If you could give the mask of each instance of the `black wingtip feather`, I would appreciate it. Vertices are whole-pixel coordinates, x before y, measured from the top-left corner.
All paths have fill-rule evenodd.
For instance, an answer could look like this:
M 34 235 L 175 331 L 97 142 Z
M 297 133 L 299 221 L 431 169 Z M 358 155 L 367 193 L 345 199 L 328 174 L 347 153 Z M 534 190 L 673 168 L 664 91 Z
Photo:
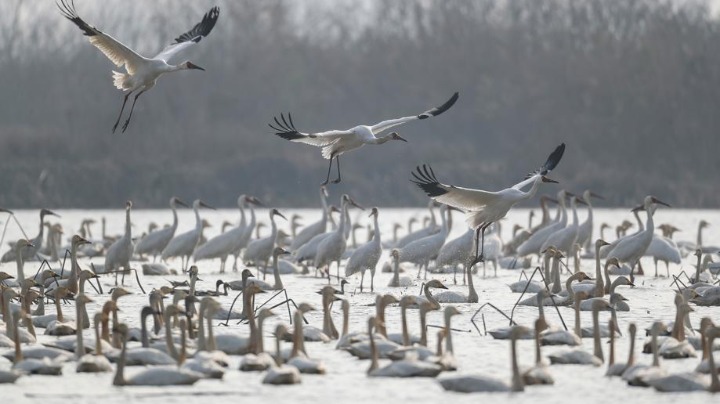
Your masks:
M 180 43 L 190 41 L 199 42 L 204 37 L 208 36 L 216 24 L 219 17 L 219 7 L 215 6 L 203 16 L 203 19 L 190 30 L 184 33 L 175 39 L 175 43 Z
M 74 0 L 60 0 L 60 2 L 56 2 L 56 4 L 65 18 L 69 19 L 71 21 L 82 30 L 85 36 L 94 36 L 102 33 L 94 27 L 90 25 L 80 18 L 77 14 L 74 4 Z
M 452 107 L 455 103 L 459 97 L 459 93 L 455 92 L 451 98 L 442 105 L 438 107 L 434 108 L 419 115 L 418 114 L 418 119 L 426 119 L 433 116 L 437 116 L 443 113 Z
M 431 167 L 425 164 L 421 166 L 417 166 L 415 171 L 412 172 L 412 176 L 416 179 L 409 180 L 417 185 L 430 197 L 435 197 L 443 195 L 447 193 L 445 189 L 441 187 L 439 182 L 437 180 Z
M 543 166 L 541 172 L 542 175 L 545 175 L 556 167 L 560 161 L 564 153 L 565 149 L 565 143 L 561 143 L 549 156 L 547 160 Z
M 304 137 L 295 127 L 290 114 L 289 112 L 287 120 L 282 113 L 281 118 L 273 117 L 274 122 L 278 126 L 273 126 L 272 124 L 268 124 L 272 129 L 276 131 L 275 134 L 287 140 L 294 140 L 299 139 Z

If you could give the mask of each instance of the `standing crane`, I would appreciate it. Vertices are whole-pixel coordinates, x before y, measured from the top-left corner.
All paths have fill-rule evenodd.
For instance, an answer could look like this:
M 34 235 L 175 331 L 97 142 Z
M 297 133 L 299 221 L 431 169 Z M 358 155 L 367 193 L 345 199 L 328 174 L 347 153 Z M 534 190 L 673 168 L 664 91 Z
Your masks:
M 558 183 L 546 177 L 549 172 L 555 168 L 562 158 L 566 146 L 562 142 L 549 156 L 545 163 L 536 171 L 528 175 L 526 179 L 511 187 L 496 192 L 466 188 L 443 184 L 438 181 L 431 167 L 426 165 L 420 166 L 413 172 L 414 180 L 411 180 L 436 201 L 463 210 L 466 214 L 466 223 L 475 230 L 474 243 L 475 256 L 470 266 L 483 261 L 485 230 L 494 222 L 503 218 L 516 203 L 531 198 L 536 192 L 541 182 Z M 532 187 L 526 192 L 522 191 L 528 184 Z
M 109 35 L 102 32 L 79 17 L 75 9 L 74 0 L 60 0 L 57 5 L 63 15 L 81 29 L 90 42 L 118 67 L 125 66 L 126 73 L 113 71 L 113 83 L 116 88 L 126 92 L 120 113 L 112 130 L 114 134 L 121 119 L 127 100 L 131 94 L 135 93 L 130 112 L 122 128 L 122 133 L 126 130 L 131 119 L 135 104 L 140 95 L 155 86 L 157 80 L 162 74 L 184 70 L 205 70 L 189 61 L 174 65 L 168 63 L 172 58 L 197 43 L 211 32 L 219 17 L 219 7 L 214 7 L 205 14 L 202 20 L 191 29 L 177 37 L 173 42 L 158 54 L 151 58 L 144 57 Z
M 202 234 L 203 224 L 198 211 L 200 207 L 210 208 L 214 210 L 215 208 L 198 199 L 193 202 L 193 208 L 196 220 L 195 228 L 174 237 L 170 241 L 162 252 L 161 259 L 165 262 L 168 258 L 180 256 L 182 270 L 185 271 L 190 258 L 199 242 Z
M 345 130 L 334 130 L 312 133 L 304 133 L 297 130 L 289 113 L 287 119 L 281 113 L 281 119 L 273 118 L 276 125 L 268 124 L 276 132 L 275 134 L 287 140 L 303 143 L 322 148 L 322 157 L 330 160 L 326 180 L 321 184 L 325 186 L 329 182 L 333 159 L 336 159 L 337 173 L 337 178 L 331 182 L 336 183 L 341 182 L 339 156 L 346 152 L 359 148 L 367 144 L 383 144 L 391 140 L 408 141 L 394 132 L 377 138 L 377 135 L 393 127 L 404 124 L 413 120 L 421 120 L 442 114 L 454 105 L 460 95 L 456 91 L 451 98 L 442 105 L 424 112 L 420 114 L 382 121 L 373 125 L 361 125 Z
M 117 274 L 119 269 L 123 268 L 123 280 L 124 278 L 124 273 L 130 270 L 130 263 L 134 249 L 134 245 L 132 239 L 132 226 L 130 216 L 132 206 L 132 202 L 128 200 L 125 208 L 126 212 L 125 231 L 123 235 L 111 244 L 107 251 L 105 258 L 105 266 L 104 266 L 106 273 L 115 272 L 116 274 L 116 285 L 117 283 Z
M 135 254 L 153 254 L 153 262 L 155 262 L 156 256 L 161 253 L 173 237 L 176 231 L 178 226 L 177 205 L 188 207 L 188 205 L 176 197 L 172 197 L 169 202 L 173 217 L 172 225 L 149 233 L 138 242 L 135 248 Z

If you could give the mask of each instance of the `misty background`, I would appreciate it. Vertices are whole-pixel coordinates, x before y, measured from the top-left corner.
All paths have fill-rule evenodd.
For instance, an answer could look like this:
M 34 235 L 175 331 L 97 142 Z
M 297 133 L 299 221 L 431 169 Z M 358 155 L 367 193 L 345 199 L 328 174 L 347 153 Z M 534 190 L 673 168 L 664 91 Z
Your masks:
M 559 142 L 567 143 L 566 155 L 551 176 L 571 191 L 593 190 L 605 196 L 604 206 L 631 205 L 650 193 L 678 207 L 720 207 L 717 183 L 720 124 L 720 25 L 708 1 L 626 0 L 516 0 L 323 1 L 263 0 L 173 1 L 75 0 L 80 17 L 146 56 L 152 56 L 193 25 L 216 3 L 221 8 L 220 20 L 210 35 L 174 63 L 188 59 L 208 70 L 174 73 L 161 78 L 155 87 L 140 98 L 126 133 L 110 133 L 124 97 L 111 83 L 111 70 L 119 70 L 60 14 L 52 0 L 3 0 L 0 4 L 0 206 L 11 208 L 50 207 L 80 208 L 121 207 L 128 198 L 139 208 L 164 207 L 173 194 L 189 201 L 199 197 L 216 206 L 233 206 L 239 193 L 254 194 L 271 206 L 318 206 L 318 186 L 325 177 L 327 165 L 317 148 L 280 139 L 267 125 L 276 114 L 291 112 L 299 131 L 340 129 L 418 113 L 444 102 L 455 91 L 461 92 L 457 104 L 442 116 L 396 128 L 408 141 L 366 147 L 342 156 L 343 183 L 331 186 L 331 193 L 349 192 L 363 204 L 385 206 L 424 205 L 427 196 L 408 180 L 417 164 L 430 163 L 442 182 L 491 190 L 510 186 L 538 167 Z M 561 188 L 547 185 L 539 193 L 554 193 Z

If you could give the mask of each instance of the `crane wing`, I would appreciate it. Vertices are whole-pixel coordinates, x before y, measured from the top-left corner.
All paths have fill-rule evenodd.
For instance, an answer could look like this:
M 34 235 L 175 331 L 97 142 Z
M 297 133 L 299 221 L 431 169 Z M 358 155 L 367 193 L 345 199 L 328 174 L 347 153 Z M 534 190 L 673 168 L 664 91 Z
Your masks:
M 197 23 L 193 28 L 177 37 L 173 43 L 168 46 L 154 58 L 163 60 L 167 63 L 171 58 L 197 43 L 204 37 L 208 36 L 214 27 L 219 17 L 219 8 L 216 6 L 205 14 L 201 22 Z
M 79 17 L 75 10 L 74 1 L 70 0 L 61 0 L 57 5 L 64 16 L 78 26 L 88 38 L 90 43 L 100 50 L 109 59 L 117 66 L 120 67 L 124 65 L 128 73 L 132 76 L 138 67 L 146 59 L 109 35 L 102 32 L 93 26 L 90 25 Z
M 418 119 L 420 120 L 439 115 L 451 108 L 457 100 L 459 96 L 459 92 L 455 92 L 452 97 L 441 106 L 433 108 L 418 115 L 405 117 L 383 121 L 371 126 L 372 134 L 377 134 L 388 129 L 405 123 L 414 120 Z
M 560 143 L 548 157 L 545 163 L 537 170 L 528 174 L 525 179 L 528 179 L 533 176 L 538 175 L 544 176 L 554 169 L 560 161 L 564 153 L 565 149 L 565 143 Z
M 459 187 L 440 183 L 436 178 L 434 173 L 431 167 L 423 164 L 422 169 L 419 165 L 412 174 L 415 179 L 410 181 L 416 184 L 432 198 L 437 201 L 444 204 L 467 211 L 478 211 L 497 200 L 500 197 L 495 193 L 481 190 Z
M 287 120 L 282 113 L 280 119 L 274 117 L 275 125 L 269 124 L 270 127 L 277 132 L 275 134 L 287 140 L 303 143 L 319 147 L 327 146 L 332 144 L 340 138 L 350 135 L 354 132 L 347 130 L 333 130 L 324 132 L 312 133 L 304 133 L 300 132 L 296 129 L 290 114 L 288 114 Z

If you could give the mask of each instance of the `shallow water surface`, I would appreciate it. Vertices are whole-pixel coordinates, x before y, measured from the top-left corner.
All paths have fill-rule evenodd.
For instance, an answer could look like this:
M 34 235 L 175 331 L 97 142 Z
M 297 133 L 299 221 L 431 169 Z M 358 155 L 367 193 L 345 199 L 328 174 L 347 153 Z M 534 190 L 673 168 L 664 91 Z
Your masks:
M 554 386 L 527 387 L 524 393 L 465 395 L 445 392 L 434 379 L 370 379 L 365 374 L 370 361 L 361 361 L 342 351 L 334 350 L 334 344 L 306 343 L 310 357 L 324 359 L 329 374 L 322 376 L 303 375 L 302 385 L 274 387 L 261 384 L 264 373 L 247 373 L 236 371 L 241 358 L 235 356 L 223 381 L 203 380 L 190 387 L 112 387 L 112 374 L 75 374 L 74 363 L 65 364 L 63 377 L 39 376 L 23 377 L 13 385 L 3 385 L 0 391 L 4 403 L 35 402 L 111 403 L 134 402 L 182 402 L 187 400 L 244 401 L 315 403 L 330 400 L 340 403 L 359 402 L 474 402 L 555 403 L 561 400 L 567 402 L 604 403 L 630 399 L 638 403 L 661 403 L 682 400 L 708 402 L 714 399 L 707 393 L 662 394 L 650 389 L 631 388 L 616 378 L 604 378 L 605 367 L 569 366 L 550 366 L 555 382 Z M 462 314 L 453 318 L 453 340 L 460 371 L 439 376 L 445 377 L 457 374 L 484 374 L 510 380 L 509 342 L 482 335 L 483 324 L 479 313 L 476 320 L 477 331 L 471 320 L 482 303 L 491 302 L 508 313 L 519 296 L 510 292 L 506 285 L 518 279 L 519 271 L 499 270 L 496 278 L 489 269 L 487 278 L 482 279 L 482 271 L 474 278 L 481 303 L 457 305 Z M 630 300 L 631 312 L 617 313 L 624 336 L 617 341 L 616 361 L 625 362 L 628 348 L 627 325 L 636 321 L 639 330 L 636 345 L 641 345 L 645 338 L 643 330 L 658 318 L 669 322 L 674 316 L 673 295 L 668 278 L 637 277 L 635 288 L 622 288 L 621 293 Z M 391 275 L 378 270 L 375 280 L 375 292 L 369 294 L 369 272 L 365 278 L 366 293 L 358 294 L 359 275 L 352 276 L 346 297 L 351 303 L 350 331 L 367 330 L 367 316 L 374 313 L 375 293 L 390 293 L 398 296 L 419 293 L 421 280 L 408 288 L 387 288 Z M 675 239 L 695 240 L 698 221 L 702 218 L 720 226 L 720 211 L 662 210 L 657 213 L 655 223 L 670 222 L 682 229 Z M 97 211 L 61 210 L 59 221 L 65 229 L 65 237 L 70 236 L 84 217 L 107 217 L 107 234 L 118 234 L 124 230 L 124 211 Z M 297 302 L 309 302 L 320 308 L 320 296 L 314 293 L 328 281 L 311 276 L 284 276 L 283 281 L 290 297 Z M 120 299 L 121 318 L 132 326 L 138 326 L 140 308 L 147 303 L 147 296 L 141 294 L 134 279 L 126 279 L 126 286 L 136 293 Z M 428 211 L 420 209 L 381 209 L 380 217 L 384 241 L 392 239 L 392 222 L 407 223 L 408 217 L 424 215 Z M 132 211 L 133 232 L 140 234 L 151 220 L 162 224 L 171 220 L 170 211 Z M 213 289 L 218 275 L 219 261 L 199 262 L 201 280 L 197 289 Z M 240 218 L 236 210 L 202 211 L 214 227 L 207 230 L 209 238 L 218 233 L 220 224 L 225 219 L 235 222 Z M 633 219 L 626 209 L 595 211 L 595 229 L 604 221 L 614 226 L 624 219 Z M 278 316 L 267 321 L 264 336 L 266 349 L 275 349 L 271 333 L 277 321 L 289 322 L 287 310 L 282 306 L 273 310 Z M 507 240 L 513 224 L 527 225 L 527 210 L 520 209 L 512 212 L 503 223 L 503 239 Z M 19 211 L 16 215 L 31 238 L 37 231 L 37 211 Z M 88 308 L 92 314 L 108 298 L 107 292 L 114 284 L 113 277 L 102 277 L 105 295 L 101 296 L 91 289 L 88 295 L 95 300 Z M 700 359 L 662 360 L 669 372 L 691 371 Z M 532 341 L 519 341 L 519 361 L 522 367 L 534 364 L 534 347 Z M 530 326 L 537 315 L 537 307 L 518 307 L 514 314 L 518 323 Z M 388 332 L 400 332 L 400 309 L 395 305 L 387 309 L 386 320 Z M 696 328 L 702 316 L 710 316 L 720 323 L 720 308 L 696 307 L 691 319 Z M 140 277 L 146 291 L 167 284 L 167 280 L 180 280 L 182 276 Z M 508 324 L 501 316 L 491 311 L 484 311 L 484 318 L 488 329 Z M 285 210 L 286 217 L 295 212 L 303 215 L 303 224 L 310 224 L 320 216 L 317 210 Z M 191 210 L 180 211 L 180 233 L 195 225 Z M 454 290 L 467 292 L 466 286 L 454 285 L 452 274 L 431 274 Z M 248 335 L 247 326 L 231 322 L 229 327 L 217 327 L 217 333 L 232 332 Z M 720 245 L 720 231 L 712 227 L 706 230 L 705 244 Z M 15 240 L 22 235 L 12 219 L 3 218 L 10 222 L 4 240 Z M 419 333 L 418 310 L 408 310 L 409 326 L 412 333 Z M 680 266 L 671 265 L 672 273 L 693 268 L 694 257 L 688 256 Z M 554 309 L 545 309 L 550 325 L 561 326 L 561 321 Z M 306 316 L 311 325 L 322 327 L 321 312 L 311 312 Z M 451 239 L 465 231 L 460 216 L 456 215 Z M 433 326 L 442 325 L 442 313 L 430 312 L 427 323 Z M 573 326 L 573 312 L 567 308 L 559 309 L 569 329 Z M 594 260 L 582 260 L 582 270 L 594 274 Z M 429 347 L 435 348 L 437 328 L 429 327 Z M 333 313 L 337 328 L 341 329 L 340 304 L 334 306 Z M 239 279 L 239 273 L 232 272 L 230 262 L 227 273 L 221 275 L 224 280 Z M 103 257 L 80 260 L 81 266 L 104 262 Z M 367 211 L 350 215 L 364 224 L 368 222 Z M 636 355 L 638 362 L 649 363 L 652 359 L 638 350 Z M 15 274 L 15 263 L 4 263 L 0 269 Z M 235 295 L 231 294 L 218 299 L 227 308 Z M 590 312 L 582 312 L 582 322 L 590 326 Z M 26 263 L 26 274 L 37 269 L 37 263 Z M 646 273 L 652 273 L 652 260 L 644 260 Z M 260 210 L 257 219 L 267 222 L 267 211 Z M 584 339 L 584 347 L 592 353 L 592 339 Z M 565 348 L 543 347 L 544 354 Z M 358 241 L 364 242 L 366 231 L 358 231 Z M 601 322 L 607 322 L 610 313 L 601 313 Z M 171 267 L 179 268 L 179 259 L 169 262 Z M 267 295 L 258 295 L 257 304 L 263 303 Z M 64 311 L 74 313 L 73 305 L 66 305 Z M 93 237 L 99 237 L 99 226 L 95 225 Z M 0 367 L 7 368 L 9 364 L 0 359 Z M 287 223 L 279 222 L 280 226 L 289 232 Z M 585 212 L 582 208 L 580 220 L 584 220 Z M 609 240 L 614 239 L 614 234 L 607 233 Z M 607 360 L 607 343 L 603 345 Z M 138 371 L 130 367 L 127 374 Z M 41 341 L 51 339 L 42 335 Z M 2 252 L 8 248 L 4 242 Z

